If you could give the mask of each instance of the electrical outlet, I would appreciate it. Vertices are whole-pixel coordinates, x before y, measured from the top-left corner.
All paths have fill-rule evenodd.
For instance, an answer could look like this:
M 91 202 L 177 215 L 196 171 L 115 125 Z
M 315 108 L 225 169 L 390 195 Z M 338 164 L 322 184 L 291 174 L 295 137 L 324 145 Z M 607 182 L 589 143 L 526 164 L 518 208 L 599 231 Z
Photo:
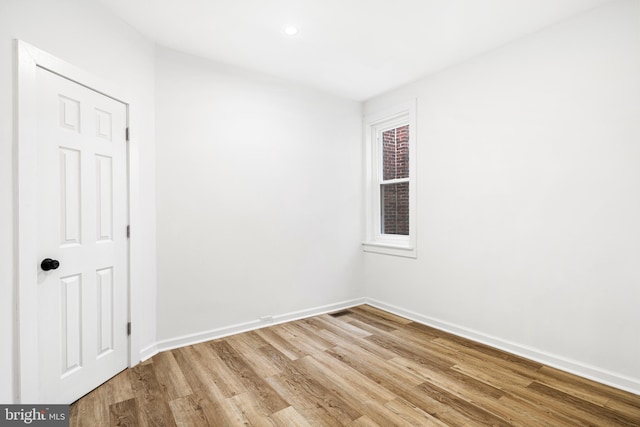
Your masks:
M 271 315 L 268 315 L 260 317 L 260 321 L 264 323 L 273 323 L 273 316 Z

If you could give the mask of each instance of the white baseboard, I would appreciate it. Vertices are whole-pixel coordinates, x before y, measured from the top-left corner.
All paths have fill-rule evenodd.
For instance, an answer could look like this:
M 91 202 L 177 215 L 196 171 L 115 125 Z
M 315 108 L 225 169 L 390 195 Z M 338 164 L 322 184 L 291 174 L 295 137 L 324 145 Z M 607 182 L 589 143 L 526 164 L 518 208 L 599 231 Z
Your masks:
M 640 396 L 640 380 L 559 356 L 537 349 L 489 335 L 481 332 L 427 316 L 370 298 L 360 298 L 273 316 L 273 321 L 268 323 L 262 321 L 258 319 L 251 321 L 173 338 L 160 341 L 141 350 L 140 355 L 141 361 L 147 360 L 159 352 L 178 348 L 257 329 L 340 310 L 363 304 L 368 304 L 372 306 L 431 327 L 493 347 L 594 381 L 636 394 Z
M 493 347 L 579 376 L 635 394 L 640 395 L 640 380 L 609 371 L 573 360 L 568 359 L 533 348 L 499 338 L 477 331 L 446 322 L 370 298 L 365 298 L 365 303 L 372 306 L 431 327 Z
M 157 354 L 159 352 L 158 349 L 157 344 L 153 344 L 145 348 L 140 351 L 140 361 L 143 362 Z
M 258 329 L 278 324 L 301 319 L 344 309 L 360 305 L 365 303 L 365 297 L 351 300 L 293 312 L 273 316 L 273 321 L 268 323 L 257 319 L 252 321 L 201 332 L 163 340 L 156 343 L 154 353 L 149 346 L 141 352 L 149 356 L 145 357 L 141 353 L 141 359 L 144 360 L 160 352 L 195 344 L 231 335 Z

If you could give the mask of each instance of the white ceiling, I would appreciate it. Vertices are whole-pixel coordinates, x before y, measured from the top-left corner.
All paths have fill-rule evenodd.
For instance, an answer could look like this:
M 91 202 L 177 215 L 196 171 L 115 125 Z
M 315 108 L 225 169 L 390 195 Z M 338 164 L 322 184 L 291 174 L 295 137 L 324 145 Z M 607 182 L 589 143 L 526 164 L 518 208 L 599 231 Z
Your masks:
M 160 45 L 213 60 L 256 70 L 317 87 L 356 100 L 366 99 L 516 39 L 610 0 L 99 0 L 143 34 Z M 286 37 L 281 30 L 287 24 L 295 24 L 301 30 L 295 37 Z

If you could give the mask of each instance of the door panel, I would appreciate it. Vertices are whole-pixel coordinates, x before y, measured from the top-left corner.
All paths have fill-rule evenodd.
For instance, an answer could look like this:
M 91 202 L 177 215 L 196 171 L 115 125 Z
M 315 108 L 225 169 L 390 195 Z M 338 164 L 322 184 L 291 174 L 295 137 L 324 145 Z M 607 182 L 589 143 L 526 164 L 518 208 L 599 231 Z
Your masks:
M 128 353 L 127 321 L 128 317 L 128 246 L 126 234 L 128 212 L 126 139 L 126 105 L 43 69 L 37 68 L 38 190 L 38 252 L 40 259 L 51 258 L 59 261 L 59 268 L 47 271 L 39 269 L 38 282 L 38 348 L 41 402 L 49 403 L 71 403 L 127 367 Z
M 60 279 L 61 303 L 60 311 L 62 315 L 62 323 L 60 340 L 61 358 L 62 363 L 61 370 L 62 377 L 67 376 L 76 370 L 81 368 L 83 364 L 82 361 L 81 333 L 83 329 L 81 307 L 82 293 L 82 279 L 81 275 L 74 275 Z
M 113 311 L 114 304 L 113 297 L 113 269 L 111 267 L 97 271 L 98 301 L 98 317 L 97 315 L 98 325 L 97 329 L 98 335 L 97 343 L 98 345 L 97 352 L 99 358 L 113 351 L 113 334 L 114 336 Z
M 107 242 L 112 240 L 113 216 L 113 187 L 112 175 L 113 171 L 112 164 L 112 158 L 100 155 L 96 155 L 96 188 L 97 210 L 97 220 L 96 224 L 97 230 L 97 241 Z
M 77 150 L 60 148 L 60 221 L 61 246 L 77 244 L 81 244 L 81 192 L 80 181 L 81 183 L 80 171 L 81 153 Z

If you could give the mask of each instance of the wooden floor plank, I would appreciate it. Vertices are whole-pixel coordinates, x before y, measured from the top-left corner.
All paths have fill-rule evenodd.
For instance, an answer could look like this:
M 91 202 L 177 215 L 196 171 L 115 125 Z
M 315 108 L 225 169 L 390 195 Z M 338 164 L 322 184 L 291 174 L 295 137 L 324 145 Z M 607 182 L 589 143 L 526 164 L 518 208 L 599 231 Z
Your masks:
M 632 419 L 640 419 L 640 407 L 637 405 L 629 404 L 625 402 L 622 402 L 616 399 L 610 399 L 604 406 L 609 409 L 613 410 L 626 416 Z
M 640 426 L 640 396 L 606 386 L 397 316 L 367 305 L 257 330 L 164 352 L 118 375 L 70 406 L 70 426 L 246 426 L 421 426 L 463 426 L 506 425 L 527 427 L 604 426 Z
M 428 343 L 430 349 L 447 354 L 450 359 L 456 360 L 456 365 L 489 366 L 494 367 L 502 372 L 512 373 L 520 377 L 526 378 L 530 382 L 536 379 L 541 365 L 529 361 L 523 358 L 517 356 L 499 352 L 494 349 L 485 352 L 482 347 L 461 343 L 457 337 L 455 340 L 449 339 L 437 339 L 433 340 Z
M 557 402 L 561 402 L 576 409 L 580 412 L 581 416 L 597 425 L 602 425 L 606 423 L 612 423 L 622 425 L 632 425 L 639 420 L 627 416 L 622 413 L 614 411 L 608 408 L 604 408 L 590 402 L 575 397 L 553 388 L 537 382 L 534 382 L 527 387 L 547 396 Z
M 378 382 L 383 382 L 387 384 L 393 384 L 397 383 L 406 384 L 414 386 L 421 384 L 424 380 L 422 376 L 416 373 L 406 371 L 401 369 L 397 369 L 386 361 L 377 360 L 371 357 L 369 353 L 356 346 L 350 345 L 348 346 L 337 346 L 327 351 L 327 353 L 350 366 L 354 369 Z
M 329 412 L 327 407 L 320 402 L 318 397 L 313 394 L 302 395 L 305 387 L 300 385 L 298 381 L 286 375 L 276 375 L 267 379 L 273 388 L 279 392 L 291 405 L 295 410 L 303 416 L 311 425 L 320 426 L 324 425 L 329 426 L 337 426 L 344 425 Z
M 355 342 L 358 342 L 358 346 L 364 350 L 368 351 L 376 357 L 383 360 L 389 360 L 397 356 L 395 353 L 384 348 L 378 346 L 368 341 L 359 339 L 355 341 L 353 337 L 349 338 L 342 335 L 338 335 L 331 331 L 324 329 L 319 332 L 326 339 L 333 342 L 334 346 L 346 346 L 351 345 Z
M 335 348 L 328 352 L 333 356 L 377 382 L 401 398 L 420 408 L 433 417 L 444 422 L 453 425 L 463 425 L 468 422 L 473 421 L 463 413 L 458 413 L 453 409 L 448 407 L 440 402 L 435 398 L 417 389 L 417 386 L 423 383 L 422 377 L 415 375 L 410 375 L 403 371 L 387 367 L 383 364 L 375 363 L 371 360 L 366 360 L 358 355 L 356 352 L 350 352 L 340 348 Z
M 364 311 L 370 313 L 374 315 L 388 320 L 401 325 L 405 325 L 414 322 L 410 320 L 385 311 L 369 305 L 361 305 L 350 309 L 356 311 Z
M 186 396 L 169 401 L 169 405 L 177 426 L 181 427 L 196 426 L 207 426 L 214 425 L 208 420 L 207 415 L 203 407 L 201 398 L 195 394 Z
M 114 403 L 109 406 L 110 410 L 110 426 L 132 427 L 140 425 L 141 421 L 139 418 L 139 412 L 137 402 L 135 398 L 131 398 L 131 399 Z
M 282 327 L 288 330 L 291 334 L 300 339 L 305 341 L 317 351 L 323 351 L 333 346 L 332 341 L 326 340 L 321 336 L 316 333 L 314 329 L 309 329 L 304 327 L 304 322 L 298 323 L 290 323 L 282 325 Z
M 471 356 L 481 360 L 489 361 L 493 364 L 497 364 L 503 366 L 507 366 L 512 370 L 521 374 L 529 375 L 533 372 L 537 372 L 543 365 L 505 352 L 494 348 L 459 337 L 447 333 L 447 338 L 436 338 L 433 342 L 440 345 L 445 346 L 453 350 L 462 354 Z
M 200 354 L 195 350 L 193 346 L 189 346 L 171 351 L 188 384 L 195 394 L 202 396 L 208 396 L 212 402 L 220 403 L 226 398 L 231 394 L 219 388 L 224 385 L 217 374 L 209 369 L 207 364 L 203 362 Z
M 553 385 L 559 386 L 564 383 L 563 389 L 570 389 L 579 390 L 592 396 L 605 396 L 609 399 L 621 402 L 635 408 L 640 409 L 640 400 L 638 400 L 638 396 L 625 391 L 616 389 L 596 382 L 567 373 L 551 367 L 543 366 L 537 372 L 536 381 L 544 383 L 549 383 L 549 377 L 554 379 Z
M 229 399 L 242 415 L 245 424 L 247 425 L 259 427 L 274 427 L 276 424 L 274 420 L 269 417 L 273 412 L 268 409 L 258 397 L 251 390 L 249 392 L 235 396 Z
M 365 337 L 371 335 L 371 333 L 367 331 L 361 329 L 347 322 L 348 318 L 344 319 L 339 318 L 335 318 L 329 315 L 325 315 L 319 317 L 323 322 L 327 323 L 336 327 L 336 330 L 341 330 L 349 335 L 347 336 Z
M 565 416 L 543 405 L 536 406 L 535 402 L 528 402 L 512 395 L 506 395 L 499 399 L 499 403 L 501 403 L 503 408 L 508 408 L 518 414 L 516 421 L 512 425 L 526 427 L 532 426 L 541 427 L 554 427 L 580 425 Z
M 397 415 L 408 424 L 415 427 L 429 427 L 433 426 L 438 427 L 444 427 L 448 425 L 446 424 L 414 405 L 413 405 L 401 398 L 397 398 L 386 403 L 385 406 L 387 408 Z
M 380 427 L 380 424 L 379 424 L 375 422 L 367 416 L 362 416 L 355 420 L 354 420 L 348 424 L 349 426 L 358 427 Z
M 403 358 L 399 357 L 390 361 L 390 363 L 410 372 L 414 372 L 420 375 L 427 381 L 435 385 L 448 390 L 460 396 L 474 396 L 474 398 L 481 397 L 484 399 L 491 399 L 496 400 L 505 395 L 504 391 L 456 371 L 451 369 L 442 369 L 435 366 L 431 366 L 423 364 Z
M 429 354 L 425 352 L 424 347 L 415 345 L 416 344 L 404 341 L 392 335 L 379 336 L 381 335 L 371 335 L 365 339 L 382 348 L 384 348 L 392 352 L 398 356 L 411 360 L 424 365 L 435 366 L 445 369 L 451 368 L 454 364 L 450 359 L 440 357 L 435 354 Z
M 116 403 L 109 400 L 109 394 L 103 392 L 104 385 L 89 393 L 73 404 L 70 408 L 70 426 L 75 427 L 80 427 L 89 425 L 99 427 L 110 426 L 110 418 L 109 407 L 111 403 Z M 91 420 L 91 425 L 86 421 Z M 108 405 L 104 403 L 109 402 Z
M 299 368 L 301 358 L 296 363 L 292 363 L 288 368 L 286 372 L 281 375 L 269 378 L 269 381 L 273 379 L 281 391 L 283 391 L 288 395 L 290 399 L 295 400 L 297 404 L 306 409 L 319 409 L 324 412 L 330 417 L 338 421 L 342 424 L 349 422 L 361 416 L 359 412 L 340 398 L 340 397 L 310 375 L 305 375 L 305 372 Z
M 454 365 L 451 369 L 455 370 L 463 374 L 485 383 L 496 388 L 508 390 L 519 389 L 527 386 L 532 383 L 531 379 L 522 377 L 512 372 L 506 372 L 498 366 L 480 362 L 471 363 L 463 363 Z
M 269 343 L 269 344 L 277 349 L 291 360 L 306 356 L 305 352 L 288 342 L 278 334 L 275 331 L 274 327 L 269 327 L 255 331 L 260 337 Z
M 401 328 L 401 325 L 394 322 L 388 321 L 383 318 L 379 318 L 375 316 L 363 311 L 364 312 L 356 312 L 350 317 L 353 319 L 348 322 L 354 324 L 358 327 L 362 329 L 369 330 L 369 328 L 373 328 L 377 332 L 381 331 L 388 332 L 392 332 Z
M 293 407 L 289 406 L 289 407 L 274 413 L 270 417 L 274 422 L 276 426 L 281 427 L 288 427 L 292 426 L 301 427 L 310 427 L 312 426 L 301 414 L 296 411 Z
M 153 364 L 157 379 L 159 384 L 167 394 L 169 400 L 171 400 L 190 395 L 193 393 L 185 378 L 183 373 L 178 366 L 172 353 L 170 352 L 163 352 L 153 358 Z
M 289 405 L 283 398 L 272 389 L 264 379 L 258 376 L 240 354 L 235 351 L 227 342 L 221 340 L 210 343 L 211 346 L 230 371 L 234 373 L 237 378 L 245 387 L 249 391 L 257 398 L 266 416 L 285 408 Z
M 244 340 L 244 334 L 240 334 L 232 337 L 227 337 L 226 341 L 237 351 L 242 354 L 244 359 L 256 373 L 258 375 L 263 378 L 278 374 L 280 371 L 260 351 L 260 348 L 264 346 L 257 347 L 249 342 Z
M 277 334 L 290 344 L 303 352 L 305 356 L 308 355 L 323 351 L 330 347 L 330 343 L 319 338 L 317 339 L 311 339 L 305 335 L 305 333 L 299 330 L 303 328 L 295 328 L 287 324 L 274 327 L 274 332 Z M 324 345 L 325 341 L 328 345 Z
M 358 383 L 351 381 L 355 376 L 342 377 L 327 370 L 325 366 L 317 361 L 314 357 L 307 357 L 296 361 L 296 366 L 303 372 L 305 376 L 312 377 L 333 393 L 345 403 L 353 408 L 359 413 L 366 413 L 371 420 L 380 425 L 404 425 L 403 420 L 391 411 L 385 408 L 384 404 L 395 396 L 387 392 L 386 395 L 380 393 L 381 386 L 371 389 L 367 387 L 370 383 L 369 381 Z
M 455 409 L 455 413 L 463 415 L 474 424 L 496 426 L 506 426 L 510 424 L 504 419 L 490 412 L 485 410 L 471 402 L 456 395 L 447 390 L 437 386 L 428 382 L 425 382 L 418 386 L 419 390 L 423 391 L 428 395 L 439 402 L 444 404 L 449 407 Z
M 506 394 L 503 390 L 493 387 L 453 370 L 444 370 L 432 367 L 427 367 L 406 359 L 398 358 L 390 362 L 402 367 L 416 371 L 423 375 L 427 383 L 434 385 L 453 394 L 458 398 L 466 400 L 480 408 L 493 414 L 512 425 L 521 426 L 542 425 L 542 423 L 534 422 L 534 418 L 527 416 L 507 405 L 505 405 L 499 400 Z
M 317 366 L 318 372 L 322 372 L 323 379 L 337 388 L 346 393 L 351 393 L 360 400 L 367 401 L 385 402 L 393 399 L 397 396 L 378 383 L 360 373 L 326 353 L 315 355 L 306 362 Z
M 166 427 L 176 426 L 174 419 L 168 404 L 167 396 L 162 389 L 157 380 L 154 368 L 152 364 L 138 366 L 132 368 L 132 388 L 138 404 L 139 411 L 138 418 L 142 426 L 168 426 Z

